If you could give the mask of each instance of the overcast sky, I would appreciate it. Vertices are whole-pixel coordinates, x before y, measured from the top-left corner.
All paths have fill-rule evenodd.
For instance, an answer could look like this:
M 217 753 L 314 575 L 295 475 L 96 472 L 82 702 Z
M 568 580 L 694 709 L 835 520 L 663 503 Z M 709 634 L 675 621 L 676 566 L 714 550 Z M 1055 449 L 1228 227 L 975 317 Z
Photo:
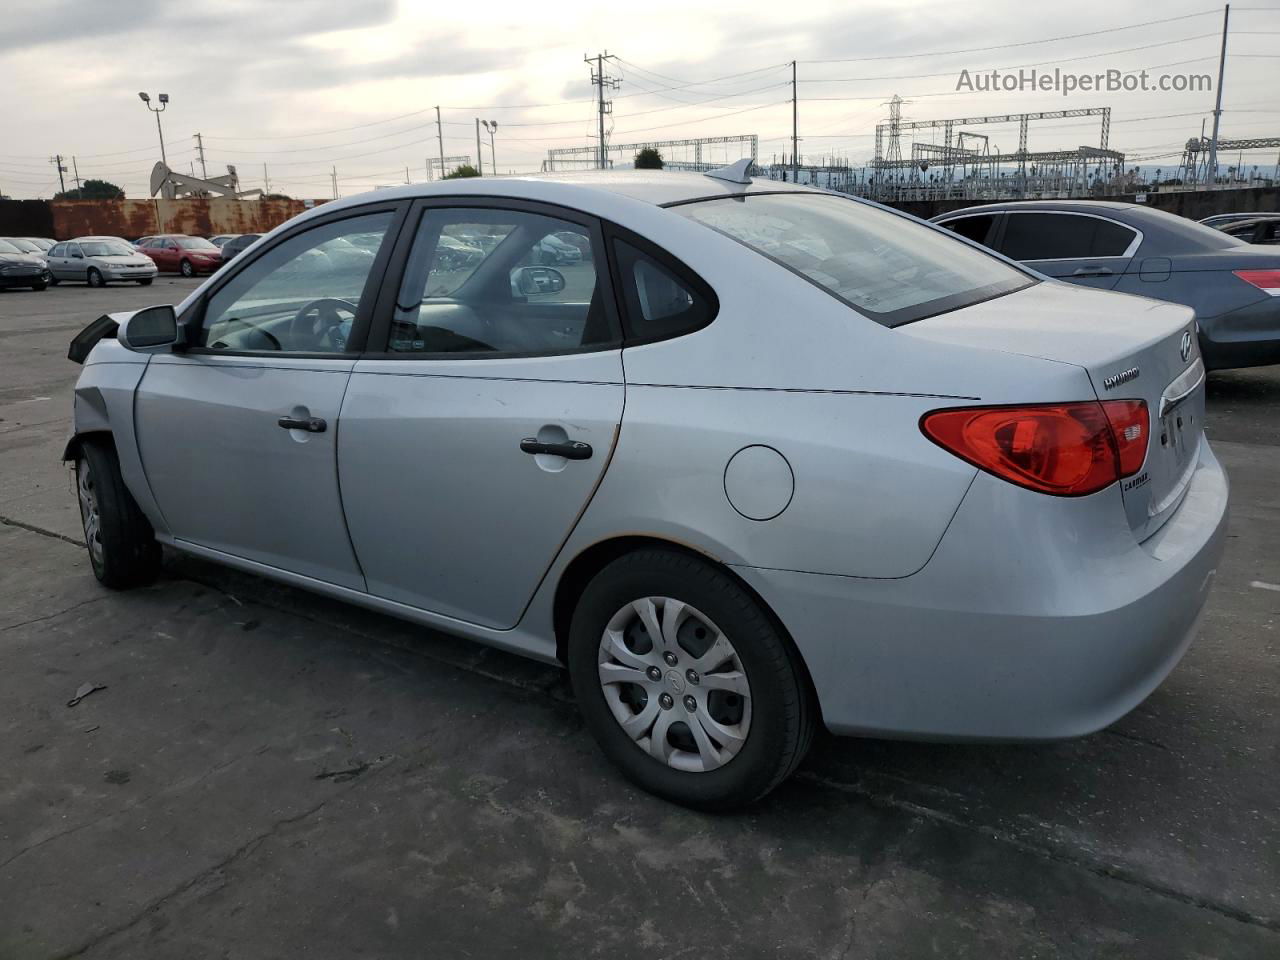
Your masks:
M 1086 73 L 1147 68 L 1153 73 L 1216 73 L 1223 10 L 1192 1 L 1161 4 L 1088 0 L 1047 5 L 997 0 L 976 3 L 674 2 L 427 2 L 423 0 L 221 0 L 205 3 L 145 0 L 3 0 L 0 65 L 6 91 L 0 107 L 0 191 L 15 197 L 48 197 L 58 186 L 50 155 L 75 156 L 80 176 L 107 178 L 142 198 L 159 151 L 155 122 L 136 96 L 139 89 L 172 97 L 162 118 L 171 167 L 190 173 L 197 130 L 203 134 L 210 175 L 236 164 L 245 187 L 262 186 L 265 161 L 273 190 L 301 197 L 330 195 L 329 170 L 336 166 L 343 196 L 381 184 L 426 178 L 426 157 L 438 155 L 434 105 L 443 107 L 445 154 L 475 156 L 474 117 L 497 120 L 496 156 L 500 172 L 537 170 L 548 148 L 588 145 L 595 128 L 594 93 L 582 57 L 604 49 L 623 58 L 609 68 L 622 81 L 613 96 L 612 142 L 757 133 L 762 161 L 791 148 L 790 60 L 798 60 L 801 154 L 807 161 L 834 154 L 860 164 L 872 155 L 874 130 L 894 92 L 908 99 L 903 116 L 914 119 L 1112 106 L 1111 146 L 1138 161 L 1177 167 L 1177 154 L 1213 109 L 1214 92 L 957 93 L 959 72 L 1030 65 Z M 1227 137 L 1280 136 L 1280 3 L 1249 0 L 1247 9 L 1233 8 L 1222 129 Z M 1097 120 L 1034 123 L 1031 150 L 1098 144 Z M 1004 152 L 1017 149 L 1017 126 L 976 127 Z M 1274 169 L 1278 150 L 1246 155 L 1246 163 Z

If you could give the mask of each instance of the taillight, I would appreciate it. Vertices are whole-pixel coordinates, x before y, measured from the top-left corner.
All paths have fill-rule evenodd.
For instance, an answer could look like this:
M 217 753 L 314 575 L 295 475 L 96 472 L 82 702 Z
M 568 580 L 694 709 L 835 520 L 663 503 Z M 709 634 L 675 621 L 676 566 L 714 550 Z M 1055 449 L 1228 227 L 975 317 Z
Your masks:
M 1234 275 L 1267 293 L 1272 296 L 1280 296 L 1280 269 L 1272 269 L 1268 270 L 1243 270 L 1233 271 Z
M 1088 495 L 1140 470 L 1146 455 L 1149 426 L 1146 404 L 1142 399 L 1003 407 L 971 407 L 934 411 L 921 418 L 921 428 L 929 439 L 970 463 L 1005 480 L 1036 491 L 1061 496 Z

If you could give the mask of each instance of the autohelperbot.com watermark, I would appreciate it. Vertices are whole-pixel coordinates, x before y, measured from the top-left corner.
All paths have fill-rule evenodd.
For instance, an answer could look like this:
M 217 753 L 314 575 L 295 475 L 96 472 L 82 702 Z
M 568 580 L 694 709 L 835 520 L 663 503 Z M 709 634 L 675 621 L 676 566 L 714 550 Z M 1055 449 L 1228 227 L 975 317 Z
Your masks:
M 1141 92 L 1207 92 L 1212 90 L 1213 78 L 1208 74 L 1176 73 L 1153 74 L 1146 70 L 1130 71 L 1113 69 L 1092 73 L 1076 73 L 1055 69 L 1051 71 L 1032 68 L 1020 68 L 1015 70 L 961 71 L 955 88 L 957 92 L 993 93 L 1006 92 L 1055 92 L 1065 96 L 1078 92 L 1130 93 Z

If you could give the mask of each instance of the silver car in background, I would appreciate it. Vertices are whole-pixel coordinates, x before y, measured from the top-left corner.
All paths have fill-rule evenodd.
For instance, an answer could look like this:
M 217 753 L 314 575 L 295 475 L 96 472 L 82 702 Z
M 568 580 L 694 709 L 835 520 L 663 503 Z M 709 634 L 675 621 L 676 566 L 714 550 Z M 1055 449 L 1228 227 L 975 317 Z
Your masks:
M 960 237 L 876 205 L 792 184 L 750 182 L 746 161 L 710 175 L 635 172 L 425 183 L 327 203 L 274 230 L 179 304 L 100 318 L 72 342 L 70 356 L 86 364 L 75 390 L 73 460 L 89 556 L 98 579 L 117 588 L 155 577 L 162 545 L 566 667 L 588 727 L 612 762 L 643 788 L 692 807 L 717 810 L 761 797 L 798 766 L 819 723 L 838 734 L 947 739 L 1055 739 L 1095 732 L 1136 707 L 1173 668 L 1193 638 L 1224 545 L 1228 482 L 1204 435 L 1204 376 L 1189 308 L 1049 281 Z M 549 235 L 585 253 L 553 267 L 541 259 Z M 452 237 L 475 237 L 482 256 L 458 259 Z
M 100 287 L 110 282 L 129 281 L 145 286 L 151 284 L 158 272 L 155 263 L 122 238 L 106 236 L 86 236 L 55 244 L 47 253 L 49 269 L 55 284 L 62 281 L 82 281 L 93 287 Z

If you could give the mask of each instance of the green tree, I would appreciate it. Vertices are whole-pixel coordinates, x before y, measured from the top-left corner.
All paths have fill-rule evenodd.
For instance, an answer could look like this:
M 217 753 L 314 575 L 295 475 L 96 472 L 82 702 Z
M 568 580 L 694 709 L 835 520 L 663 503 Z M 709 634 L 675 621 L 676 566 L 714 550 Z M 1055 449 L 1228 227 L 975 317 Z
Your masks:
M 660 152 L 654 148 L 644 148 L 635 155 L 634 162 L 635 169 L 662 169 L 664 166 L 664 161 Z
M 125 194 L 123 189 L 116 185 L 107 181 L 98 179 L 86 179 L 79 188 L 65 191 L 55 194 L 54 199 L 82 200 L 113 199 L 125 199 Z
M 462 164 L 449 173 L 444 176 L 443 179 L 452 179 L 476 177 L 481 176 L 480 172 L 473 166 L 469 164 Z

